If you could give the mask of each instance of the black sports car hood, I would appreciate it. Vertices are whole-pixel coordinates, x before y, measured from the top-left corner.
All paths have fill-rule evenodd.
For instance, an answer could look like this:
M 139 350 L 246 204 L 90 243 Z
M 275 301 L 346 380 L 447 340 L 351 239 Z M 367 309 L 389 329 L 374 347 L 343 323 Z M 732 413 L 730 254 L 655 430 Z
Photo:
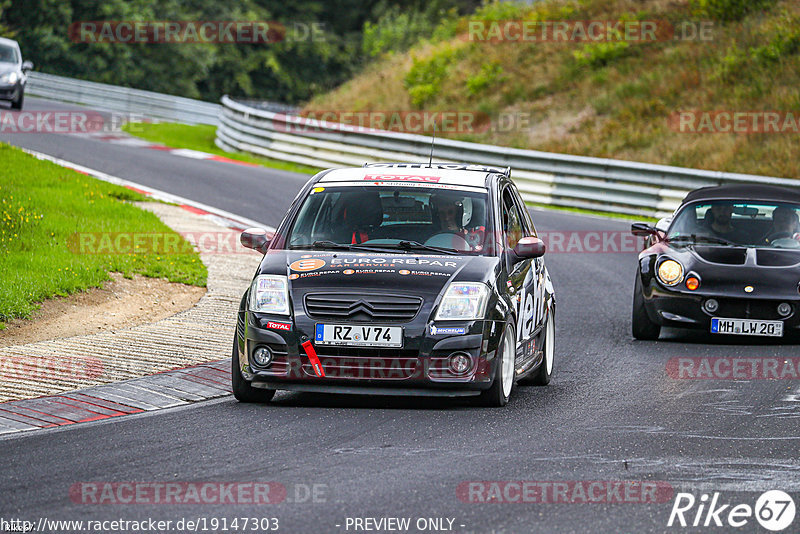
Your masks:
M 457 276 L 462 281 L 487 281 L 491 279 L 498 259 L 490 257 L 393 253 L 392 251 L 383 252 L 315 251 L 275 250 L 269 252 L 262 261 L 258 274 L 284 274 L 288 276 L 291 292 L 305 292 L 316 289 L 333 290 L 349 290 L 367 288 L 371 290 L 410 293 L 425 296 L 434 296 L 441 292 L 446 284 Z
M 796 298 L 800 279 L 800 250 L 692 245 L 684 247 L 665 246 L 661 245 L 659 257 L 668 257 L 678 261 L 683 265 L 686 277 L 692 274 L 699 276 L 702 285 L 696 293 L 723 296 L 727 295 L 746 296 L 753 298 Z M 752 293 L 746 294 L 743 289 L 748 286 L 753 286 Z M 676 290 L 691 293 L 681 285 Z

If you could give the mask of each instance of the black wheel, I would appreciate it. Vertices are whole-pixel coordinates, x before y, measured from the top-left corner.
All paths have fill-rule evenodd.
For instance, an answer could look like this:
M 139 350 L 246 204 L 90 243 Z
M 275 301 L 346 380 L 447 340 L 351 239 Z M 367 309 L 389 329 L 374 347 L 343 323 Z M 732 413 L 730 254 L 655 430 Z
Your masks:
M 236 335 L 235 334 L 231 362 L 231 371 L 232 389 L 234 397 L 240 402 L 253 403 L 265 403 L 270 401 L 274 396 L 276 391 L 271 389 L 253 388 L 251 384 L 242 377 L 239 365 L 239 359 Z
M 555 315 L 551 308 L 545 328 L 543 352 L 543 361 L 536 375 L 530 379 L 530 384 L 538 386 L 545 386 L 549 384 L 552 376 L 555 348 Z
M 501 407 L 507 404 L 514 386 L 515 378 L 515 368 L 516 340 L 514 326 L 508 323 L 501 338 L 496 354 L 497 362 L 495 366 L 495 375 L 491 387 L 480 395 L 479 400 L 481 405 L 492 407 Z
M 633 337 L 639 340 L 656 340 L 659 338 L 661 329 L 660 325 L 653 323 L 647 314 L 644 303 L 643 289 L 639 273 L 637 272 L 634 290 L 632 312 L 632 333 Z
M 16 100 L 11 101 L 11 109 L 17 110 L 21 110 L 23 106 L 24 102 L 24 92 L 20 91 L 19 95 Z

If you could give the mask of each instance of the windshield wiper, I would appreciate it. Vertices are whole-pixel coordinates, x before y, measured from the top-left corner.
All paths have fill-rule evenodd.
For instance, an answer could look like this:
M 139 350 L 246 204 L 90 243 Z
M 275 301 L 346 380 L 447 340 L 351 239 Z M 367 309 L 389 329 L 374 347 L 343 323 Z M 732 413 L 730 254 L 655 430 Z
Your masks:
M 677 236 L 673 238 L 669 238 L 667 242 L 680 242 L 687 241 L 693 244 L 697 244 L 701 242 L 739 247 L 746 246 L 720 237 L 701 235 L 700 237 L 693 234 L 690 236 Z
M 454 249 L 441 248 L 433 246 L 425 245 L 416 241 L 406 241 L 404 240 L 397 243 L 380 243 L 369 246 L 384 249 L 388 249 L 401 250 L 405 252 L 410 252 L 416 250 L 425 250 L 450 255 L 459 255 L 462 253 Z
M 445 254 L 454 255 L 458 255 L 462 253 L 454 249 L 443 248 L 439 247 L 426 245 L 415 241 L 408 241 L 404 240 L 397 243 L 397 247 L 406 250 L 428 250 L 438 252 Z

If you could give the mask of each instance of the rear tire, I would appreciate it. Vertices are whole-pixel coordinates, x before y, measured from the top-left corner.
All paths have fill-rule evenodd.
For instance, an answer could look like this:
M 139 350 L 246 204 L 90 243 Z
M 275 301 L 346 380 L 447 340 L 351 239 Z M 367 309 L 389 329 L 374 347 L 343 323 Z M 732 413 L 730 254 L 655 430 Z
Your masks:
M 490 388 L 482 393 L 479 398 L 479 403 L 484 406 L 491 407 L 502 407 L 507 404 L 514 388 L 515 376 L 515 368 L 516 340 L 514 326 L 512 324 L 508 324 L 502 336 L 496 352 L 497 362 L 495 366 L 495 374 L 494 379 Z
M 234 397 L 240 402 L 249 403 L 265 403 L 270 401 L 274 396 L 276 391 L 272 389 L 255 388 L 246 380 L 242 377 L 239 365 L 239 359 L 236 334 L 234 340 L 231 362 L 231 371 L 232 389 Z
M 11 101 L 11 109 L 16 110 L 18 111 L 23 109 L 22 108 L 24 103 L 24 92 L 22 91 L 21 90 L 19 95 L 16 100 Z
M 632 312 L 632 334 L 635 339 L 653 341 L 659 338 L 661 329 L 660 325 L 653 323 L 650 319 L 645 308 L 642 283 L 639 273 L 637 272 L 634 290 Z

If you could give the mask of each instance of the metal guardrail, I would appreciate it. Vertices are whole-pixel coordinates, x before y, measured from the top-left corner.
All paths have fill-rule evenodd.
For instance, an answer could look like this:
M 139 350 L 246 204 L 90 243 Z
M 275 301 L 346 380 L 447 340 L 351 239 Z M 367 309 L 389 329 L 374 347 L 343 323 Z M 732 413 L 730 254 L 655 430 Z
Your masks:
M 190 124 L 206 124 L 217 125 L 221 108 L 219 104 L 159 93 L 70 78 L 35 72 L 30 72 L 26 87 L 26 95 L 43 97 L 52 100 L 86 105 L 96 109 L 120 113 L 140 115 L 145 118 L 157 119 Z
M 566 155 L 472 143 L 439 138 L 435 141 L 434 160 L 441 162 L 477 163 L 511 168 L 513 178 L 527 202 L 641 216 L 661 217 L 671 214 L 688 191 L 703 186 L 730 183 L 755 183 L 799 187 L 800 180 L 718 172 L 606 159 Z M 376 130 L 366 130 L 346 125 L 316 121 L 311 125 L 300 117 L 255 108 L 223 96 L 216 145 L 227 151 L 243 151 L 270 158 L 319 167 L 360 166 L 366 162 L 382 161 L 411 162 L 427 161 L 430 153 L 431 137 Z

